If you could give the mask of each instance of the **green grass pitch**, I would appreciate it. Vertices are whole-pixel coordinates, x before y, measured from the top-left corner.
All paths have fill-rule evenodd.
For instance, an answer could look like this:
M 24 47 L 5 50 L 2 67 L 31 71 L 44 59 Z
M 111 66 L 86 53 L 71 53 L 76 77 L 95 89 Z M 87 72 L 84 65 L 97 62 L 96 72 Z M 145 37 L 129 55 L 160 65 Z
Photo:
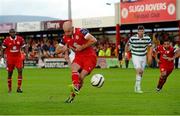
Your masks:
M 144 114 L 161 115 L 165 114 L 170 115 L 177 114 L 175 115 L 180 115 L 180 69 L 175 69 L 170 76 L 165 84 L 163 91 L 158 94 L 155 90 L 159 76 L 159 69 L 146 69 L 144 75 L 142 82 L 142 88 L 144 92 L 143 94 L 138 94 L 134 93 L 135 72 L 134 69 L 117 69 L 96 69 L 85 79 L 85 83 L 80 93 L 72 104 L 68 104 L 64 103 L 69 94 L 69 90 L 68 86 L 71 82 L 70 74 L 71 76 L 70 69 L 25 69 L 24 72 L 23 89 L 23 93 L 21 94 L 16 93 L 17 81 L 16 75 L 18 74 L 14 71 L 13 80 L 13 90 L 11 94 L 7 94 L 7 72 L 3 69 L 0 70 L 0 115 L 4 114 L 29 115 L 37 114 L 38 115 L 43 115 L 47 114 L 56 115 L 54 114 L 61 115 L 109 115 L 126 114 L 130 115 L 135 114 L 135 115 Z M 96 73 L 103 74 L 105 78 L 105 82 L 103 88 L 95 88 L 90 85 L 90 77 Z

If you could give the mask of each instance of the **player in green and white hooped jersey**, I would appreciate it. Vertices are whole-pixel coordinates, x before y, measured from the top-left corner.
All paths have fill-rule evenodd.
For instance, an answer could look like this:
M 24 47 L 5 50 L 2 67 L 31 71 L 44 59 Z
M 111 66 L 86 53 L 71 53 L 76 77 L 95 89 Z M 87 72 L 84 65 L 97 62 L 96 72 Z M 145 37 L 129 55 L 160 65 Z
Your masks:
M 144 26 L 138 26 L 138 30 L 137 34 L 133 35 L 129 40 L 126 45 L 125 50 L 126 52 L 130 50 L 132 55 L 132 61 L 134 65 L 134 67 L 136 70 L 136 77 L 135 88 L 134 88 L 136 93 L 143 93 L 143 91 L 141 89 L 141 82 L 145 66 L 146 66 L 146 62 L 147 48 L 150 47 L 149 54 L 153 53 L 152 52 L 151 42 L 151 38 L 148 35 L 144 34 Z M 151 61 L 151 57 L 147 57 L 150 59 L 148 61 L 150 62 Z

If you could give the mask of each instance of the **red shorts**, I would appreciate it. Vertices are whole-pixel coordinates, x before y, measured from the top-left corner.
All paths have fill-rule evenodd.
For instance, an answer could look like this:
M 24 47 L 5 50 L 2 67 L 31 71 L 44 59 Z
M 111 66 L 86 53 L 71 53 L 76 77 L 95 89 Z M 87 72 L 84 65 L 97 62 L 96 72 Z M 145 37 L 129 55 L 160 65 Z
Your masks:
M 7 70 L 9 71 L 13 71 L 15 67 L 18 69 L 23 68 L 23 59 L 20 57 L 11 57 L 7 58 Z
M 166 72 L 167 76 L 173 71 L 174 67 L 167 67 L 169 68 L 161 66 L 159 67 L 161 72 Z
M 74 63 L 75 63 L 79 64 L 82 70 L 86 70 L 89 74 L 96 66 L 97 58 L 95 55 L 88 55 L 86 56 L 75 56 L 75 58 L 73 62 Z

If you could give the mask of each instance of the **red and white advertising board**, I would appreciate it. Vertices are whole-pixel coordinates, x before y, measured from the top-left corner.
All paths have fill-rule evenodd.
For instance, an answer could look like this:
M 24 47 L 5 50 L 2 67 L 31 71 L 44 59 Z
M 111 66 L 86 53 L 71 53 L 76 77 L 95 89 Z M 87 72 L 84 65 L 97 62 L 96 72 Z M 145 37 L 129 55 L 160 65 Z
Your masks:
M 67 20 L 58 20 L 56 21 L 49 21 L 43 22 L 44 24 L 44 30 L 55 30 L 62 29 L 63 23 Z
M 138 0 L 134 2 L 121 2 L 120 6 L 121 12 L 121 24 L 128 24 L 139 23 L 154 22 L 171 21 L 176 20 L 176 0 Z

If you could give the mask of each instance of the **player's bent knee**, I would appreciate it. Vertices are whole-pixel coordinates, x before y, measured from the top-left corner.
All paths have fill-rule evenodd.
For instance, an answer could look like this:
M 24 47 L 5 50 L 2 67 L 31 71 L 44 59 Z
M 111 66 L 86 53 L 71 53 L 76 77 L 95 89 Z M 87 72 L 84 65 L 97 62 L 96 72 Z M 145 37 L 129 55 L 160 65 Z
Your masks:
M 162 78 L 166 78 L 166 73 L 167 75 L 166 71 L 165 71 L 161 72 L 161 74 Z
M 141 76 L 143 74 L 143 70 L 142 69 L 139 73 Z
M 72 72 L 78 72 L 80 68 L 81 67 L 77 64 L 75 64 L 73 63 L 71 67 L 72 68 Z
M 76 66 L 72 65 L 71 69 L 72 67 L 72 72 L 78 72 L 78 68 Z
M 137 71 L 138 74 L 141 75 L 143 74 L 143 70 L 140 68 L 138 68 Z

